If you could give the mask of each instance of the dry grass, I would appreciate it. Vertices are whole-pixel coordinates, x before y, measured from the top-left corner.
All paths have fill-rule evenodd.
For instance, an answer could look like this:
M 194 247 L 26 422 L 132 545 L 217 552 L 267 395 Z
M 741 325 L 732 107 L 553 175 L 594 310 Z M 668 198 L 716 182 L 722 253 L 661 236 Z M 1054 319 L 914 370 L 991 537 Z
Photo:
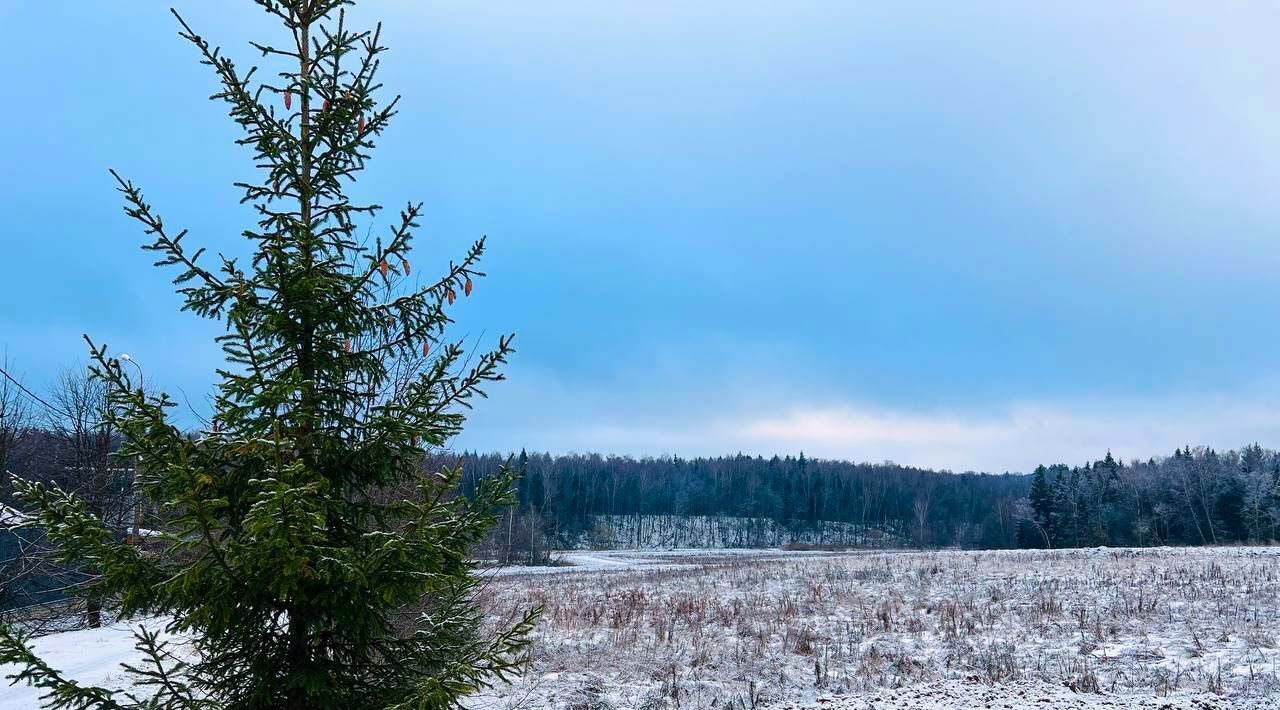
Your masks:
M 986 683 L 1043 682 L 1067 686 L 1079 693 L 1137 693 L 1151 696 L 1193 691 L 1244 697 L 1271 693 L 1278 688 L 1275 639 L 1280 632 L 1280 553 L 1264 548 L 1228 549 L 898 553 L 847 553 L 766 560 L 747 556 L 700 558 L 689 568 L 504 577 L 490 586 L 483 602 L 493 617 L 504 617 L 532 603 L 546 608 L 525 676 L 515 686 L 490 693 L 473 705 L 584 708 L 756 708 L 781 699 L 812 699 L 821 694 L 855 693 L 949 679 Z

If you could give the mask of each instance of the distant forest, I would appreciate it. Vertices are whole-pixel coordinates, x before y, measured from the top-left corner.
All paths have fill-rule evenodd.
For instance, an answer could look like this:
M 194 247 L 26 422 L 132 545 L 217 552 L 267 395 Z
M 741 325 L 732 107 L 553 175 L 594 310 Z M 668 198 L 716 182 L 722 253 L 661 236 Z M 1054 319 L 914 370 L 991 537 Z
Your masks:
M 511 458 L 511 464 L 524 472 L 519 484 L 519 502 L 499 534 L 512 538 L 512 557 L 519 557 L 522 551 L 588 544 L 601 517 L 711 516 L 774 521 L 779 528 L 799 534 L 823 521 L 843 522 L 844 539 L 826 540 L 832 544 L 855 544 L 871 539 L 899 545 L 907 541 L 932 546 L 1010 547 L 1017 543 L 1018 509 L 1026 504 L 1031 479 L 1018 475 L 950 474 L 890 464 L 860 464 L 795 457 L 642 458 L 590 455 L 521 454 Z M 463 454 L 462 463 L 471 483 L 508 461 L 504 455 Z
M 429 468 L 460 463 L 466 472 L 466 490 L 507 462 L 521 471 L 517 502 L 488 542 L 490 555 L 515 561 L 545 561 L 548 550 L 587 546 L 686 546 L 690 545 L 769 546 L 792 544 L 873 547 L 949 547 L 984 548 L 1183 545 L 1271 542 L 1280 539 L 1280 453 L 1254 445 L 1231 451 L 1185 446 L 1164 457 L 1124 463 L 1110 455 L 1084 465 L 1046 464 L 1027 474 L 950 473 L 887 463 L 854 463 L 795 456 L 702 458 L 527 454 L 440 454 L 427 461 Z M 131 466 L 113 455 L 119 436 L 98 424 L 106 395 L 98 383 L 70 370 L 54 385 L 38 410 L 7 381 L 0 381 L 0 469 L 25 477 L 55 482 L 85 499 L 90 509 L 121 529 L 133 523 Z M 0 478 L 0 504 L 11 503 L 7 481 Z
M 1238 451 L 1219 452 L 1207 447 L 1177 449 L 1172 456 L 1123 463 L 1108 453 L 1102 459 L 1079 466 L 1040 466 L 1031 474 L 948 473 L 892 464 L 853 463 L 797 457 L 640 458 L 595 455 L 463 454 L 461 460 L 471 483 L 507 462 L 523 471 L 517 503 L 490 541 L 497 556 L 516 561 L 537 561 L 549 549 L 605 543 L 628 545 L 628 539 L 599 529 L 632 519 L 638 545 L 663 542 L 662 529 L 641 536 L 644 524 L 661 527 L 681 518 L 734 518 L 750 529 L 768 520 L 765 530 L 790 532 L 790 537 L 834 545 L 990 548 L 1185 545 L 1271 542 L 1280 538 L 1280 454 L 1253 444 Z M 737 538 L 745 545 L 778 541 L 752 538 L 749 533 Z M 822 538 L 808 533 L 821 528 Z
M 1034 547 L 1193 545 L 1255 542 L 1268 544 L 1280 538 L 1280 453 L 1253 444 L 1237 451 L 1218 452 L 1211 448 L 1178 448 L 1172 456 L 1124 465 L 1108 454 L 1104 459 L 1082 467 L 1040 466 L 1033 472 L 1028 497 L 1029 513 L 1025 515 L 1019 530 L 1019 545 Z

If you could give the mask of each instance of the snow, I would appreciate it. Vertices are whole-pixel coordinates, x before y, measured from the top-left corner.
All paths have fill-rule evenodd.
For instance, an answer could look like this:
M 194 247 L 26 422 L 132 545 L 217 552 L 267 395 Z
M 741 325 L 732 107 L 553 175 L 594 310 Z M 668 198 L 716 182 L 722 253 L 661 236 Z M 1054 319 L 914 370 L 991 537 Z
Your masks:
M 757 517 L 657 515 L 593 515 L 591 526 L 574 541 L 562 541 L 575 548 L 642 549 L 685 548 L 763 548 L 793 545 L 842 545 L 863 548 L 889 548 L 903 545 L 907 538 L 902 531 L 891 528 L 829 521 L 780 520 Z
M 515 565 L 479 570 L 482 576 L 504 577 L 509 576 L 531 576 L 585 572 L 652 571 L 683 569 L 694 569 L 709 563 L 736 559 L 775 560 L 836 554 L 822 551 L 786 551 L 770 549 L 731 548 L 727 549 L 686 548 L 684 549 L 571 551 L 552 553 L 552 565 L 528 566 Z
M 128 685 L 128 678 L 121 667 L 122 663 L 141 664 L 143 655 L 134 648 L 135 640 L 133 633 L 140 623 L 150 628 L 160 624 L 155 619 L 127 624 L 115 624 L 99 628 L 53 634 L 34 639 L 31 645 L 36 654 L 67 677 L 75 680 L 82 685 L 95 685 L 114 689 Z M 40 707 L 40 691 L 24 685 L 7 686 L 8 680 L 0 687 L 0 710 L 33 710 Z M 17 670 L 14 666 L 0 666 L 0 676 L 7 676 Z
M 491 585 L 484 603 L 495 619 L 536 603 L 546 606 L 527 672 L 512 685 L 495 688 L 468 702 L 472 708 L 858 708 L 968 709 L 981 707 L 1146 708 L 1279 708 L 1280 548 L 1095 549 L 1060 551 L 797 553 L 759 550 L 606 552 L 566 558 L 582 566 L 557 568 L 555 573 L 509 570 Z
M 770 706 L 771 710 L 976 710 L 980 708 L 994 710 L 1023 710 L 1031 708 L 1043 708 L 1047 710 L 1261 710 L 1278 707 L 1273 700 L 1263 699 L 1226 698 L 1205 693 L 1178 693 L 1171 697 L 1073 692 L 1068 688 L 1043 682 L 1021 682 L 993 685 L 960 681 L 942 681 L 848 697 L 825 696 L 806 704 L 781 703 Z
M 0 504 L 0 526 L 7 527 L 15 527 L 33 520 L 31 516 L 7 505 Z
M 491 569 L 480 602 L 492 619 L 510 618 L 511 612 L 538 603 L 546 607 L 524 675 L 467 701 L 474 710 L 517 708 L 645 710 L 664 708 L 751 708 L 781 710 L 967 710 L 974 708 L 1209 710 L 1280 708 L 1280 547 L 958 552 L 791 552 L 776 550 L 571 551 L 560 555 L 560 567 Z M 50 663 L 80 682 L 117 687 L 126 680 L 118 664 L 139 660 L 128 625 L 37 638 L 34 646 Z M 38 707 L 36 691 L 23 687 L 0 687 L 0 710 L 27 710 Z

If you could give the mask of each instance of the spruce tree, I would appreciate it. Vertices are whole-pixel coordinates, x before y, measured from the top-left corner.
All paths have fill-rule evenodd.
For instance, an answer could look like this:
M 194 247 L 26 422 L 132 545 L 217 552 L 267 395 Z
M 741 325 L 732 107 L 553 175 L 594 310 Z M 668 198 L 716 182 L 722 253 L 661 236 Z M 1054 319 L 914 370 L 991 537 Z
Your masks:
M 278 74 L 241 69 L 176 14 L 181 36 L 192 44 L 221 84 L 212 98 L 226 104 L 255 160 L 254 178 L 236 185 L 257 214 L 256 226 L 243 232 L 253 256 L 245 263 L 223 256 L 215 267 L 164 222 L 135 185 L 115 174 L 129 215 L 143 225 L 160 266 L 174 267 L 185 310 L 226 324 L 219 342 L 228 363 L 218 374 L 214 412 L 205 429 L 194 434 L 173 423 L 171 398 L 142 388 L 104 346 L 89 341 L 94 374 L 110 386 L 110 422 L 124 437 L 120 454 L 136 461 L 138 489 L 166 532 L 145 547 L 104 525 L 80 500 L 55 487 L 18 480 L 15 485 L 67 562 L 98 573 L 94 597 L 113 601 L 123 618 L 156 617 L 165 620 L 169 636 L 140 627 L 136 640 L 146 662 L 129 670 L 140 689 L 121 691 L 78 685 L 34 655 L 22 631 L 0 628 L 0 663 L 19 664 L 11 679 L 39 686 L 50 708 L 400 709 L 453 707 L 461 697 L 502 677 L 516 666 L 536 616 L 533 611 L 507 628 L 483 631 L 468 552 L 511 501 L 512 474 L 505 469 L 485 479 L 470 497 L 457 494 L 461 468 L 424 471 L 424 454 L 442 447 L 463 426 L 463 411 L 486 383 L 501 379 L 500 367 L 512 351 L 510 337 L 500 337 L 494 350 L 474 356 L 444 335 L 455 300 L 471 294 L 484 244 L 481 238 L 437 280 L 421 280 L 410 264 L 411 240 L 422 206 L 409 203 L 381 239 L 360 238 L 381 208 L 348 200 L 346 192 L 396 111 L 397 99 L 379 101 L 380 32 L 348 29 L 342 0 L 253 0 L 284 27 L 282 47 L 253 44 Z
M 1053 523 L 1053 491 L 1047 480 L 1047 470 L 1042 464 L 1035 469 L 1029 496 L 1030 506 L 1042 538 L 1039 542 L 1047 546 L 1052 546 L 1054 536 Z

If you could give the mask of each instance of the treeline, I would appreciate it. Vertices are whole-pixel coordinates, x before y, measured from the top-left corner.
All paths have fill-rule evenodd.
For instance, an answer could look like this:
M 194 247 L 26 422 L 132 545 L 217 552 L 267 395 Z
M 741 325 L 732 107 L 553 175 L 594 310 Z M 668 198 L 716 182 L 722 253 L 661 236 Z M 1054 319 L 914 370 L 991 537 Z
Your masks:
M 1020 527 L 1018 543 L 1025 547 L 1192 545 L 1240 543 L 1269 543 L 1280 539 L 1280 453 L 1254 444 L 1237 451 L 1218 452 L 1211 448 L 1178 448 L 1172 456 L 1124 464 L 1108 453 L 1104 459 L 1082 466 L 1040 466 L 1033 472 L 1028 496 L 1029 510 Z
M 789 538 L 858 545 L 886 541 L 899 545 L 1004 548 L 1018 545 L 1020 512 L 1025 509 L 1031 481 L 1027 476 L 940 472 L 887 463 L 874 464 L 812 459 L 803 456 L 687 458 L 675 457 L 637 458 L 591 454 L 558 456 L 522 453 L 516 456 L 468 453 L 460 457 L 469 485 L 508 462 L 523 471 L 516 504 L 496 531 L 492 544 L 496 557 L 519 561 L 537 561 L 548 549 L 580 546 L 611 538 L 597 527 L 631 517 L 640 545 L 663 541 L 663 535 L 643 531 L 643 525 L 660 525 L 675 517 L 737 518 L 744 526 L 787 533 Z M 825 522 L 841 523 L 820 536 L 812 535 Z M 738 537 L 748 546 L 756 541 L 747 535 Z
M 1124 463 L 1110 454 L 1083 465 L 1040 466 L 1030 475 L 937 472 L 888 463 L 872 464 L 793 457 L 635 458 L 621 456 L 522 454 L 516 456 L 465 454 L 460 459 L 470 483 L 507 462 L 524 471 L 517 502 L 488 544 L 493 557 L 536 563 L 548 550 L 586 546 L 681 546 L 703 539 L 723 545 L 765 546 L 794 541 L 831 545 L 996 548 L 1186 545 L 1269 543 L 1280 540 L 1280 453 L 1254 444 L 1235 451 L 1185 447 L 1166 457 Z
M 1232 544 L 1280 541 L 1280 453 L 1255 444 L 1236 451 L 1183 447 L 1168 456 L 1124 463 L 1111 455 L 1079 466 L 1040 466 L 1031 474 L 950 473 L 885 463 L 854 463 L 795 456 L 732 456 L 709 458 L 603 456 L 596 454 L 551 455 L 546 453 L 436 455 L 425 463 L 430 468 L 460 463 L 465 470 L 464 492 L 506 463 L 521 469 L 517 500 L 488 541 L 484 555 L 515 561 L 545 561 L 550 550 L 587 546 L 772 546 L 783 544 L 989 548 Z M 25 477 L 53 482 L 77 494 L 113 527 L 126 531 L 148 512 L 133 504 L 131 467 L 113 454 L 119 436 L 101 423 L 107 395 L 98 382 L 69 370 L 37 401 L 7 381 L 0 381 L 0 469 Z M 15 574 L 13 549 L 0 549 L 0 599 L 13 593 L 25 575 Z M 0 505 L 11 503 L 6 479 L 0 478 Z M 10 535 L 0 548 L 20 543 Z

